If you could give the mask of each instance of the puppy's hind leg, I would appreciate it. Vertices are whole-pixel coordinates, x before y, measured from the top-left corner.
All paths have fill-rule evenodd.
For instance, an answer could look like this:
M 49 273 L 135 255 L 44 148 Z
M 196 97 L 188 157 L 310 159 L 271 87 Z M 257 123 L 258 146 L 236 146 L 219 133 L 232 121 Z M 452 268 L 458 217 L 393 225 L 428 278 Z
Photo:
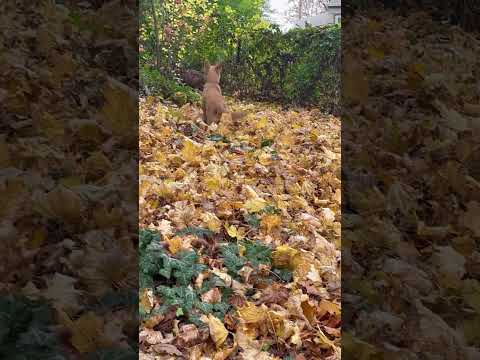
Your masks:
M 207 123 L 207 111 L 205 102 L 202 102 L 202 119 L 204 123 Z

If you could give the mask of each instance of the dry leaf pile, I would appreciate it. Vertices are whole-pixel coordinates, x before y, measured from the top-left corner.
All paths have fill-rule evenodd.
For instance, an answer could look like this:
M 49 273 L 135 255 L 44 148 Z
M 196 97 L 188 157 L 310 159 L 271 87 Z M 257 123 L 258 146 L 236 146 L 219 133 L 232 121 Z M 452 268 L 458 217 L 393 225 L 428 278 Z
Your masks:
M 430 358 L 455 359 L 480 359 L 480 286 L 479 279 L 480 201 L 479 142 L 480 136 L 479 38 L 454 27 L 433 22 L 427 13 L 412 12 L 407 18 L 384 13 L 376 20 L 360 17 L 350 19 L 344 26 L 345 61 L 344 66 L 344 97 L 347 103 L 343 120 L 344 202 L 343 226 L 344 302 L 351 311 L 344 319 L 344 352 L 356 358 L 384 357 L 394 359 L 417 359 L 417 353 Z
M 285 111 L 273 106 L 258 104 L 232 104 L 249 113 L 245 119 L 236 122 L 226 113 L 219 125 L 207 126 L 201 122 L 201 108 L 189 104 L 180 108 L 159 102 L 152 96 L 140 100 L 140 211 L 141 247 L 146 249 L 141 266 L 145 280 L 140 299 L 140 310 L 143 316 L 140 334 L 141 359 L 340 359 L 340 205 L 340 123 L 338 118 L 324 116 L 315 110 Z
M 136 327 L 137 249 L 138 223 L 128 214 L 137 213 L 137 189 L 131 189 L 137 178 L 137 136 L 136 51 L 136 24 L 134 12 L 119 1 L 112 1 L 96 11 L 84 1 L 79 8 L 57 5 L 54 1 L 37 0 L 25 2 L 0 2 L 0 130 L 0 237 L 2 244 L 0 267 L 0 317 L 2 321 L 1 358 L 12 358 L 21 355 L 28 359 L 76 357 L 85 358 L 86 354 L 120 347 L 120 353 L 136 354 Z M 127 33 L 134 34 L 129 43 L 124 37 Z M 128 296 L 128 291 L 136 293 L 133 301 Z M 5 293 L 15 293 L 17 297 L 10 297 Z M 128 343 L 134 337 L 135 343 Z

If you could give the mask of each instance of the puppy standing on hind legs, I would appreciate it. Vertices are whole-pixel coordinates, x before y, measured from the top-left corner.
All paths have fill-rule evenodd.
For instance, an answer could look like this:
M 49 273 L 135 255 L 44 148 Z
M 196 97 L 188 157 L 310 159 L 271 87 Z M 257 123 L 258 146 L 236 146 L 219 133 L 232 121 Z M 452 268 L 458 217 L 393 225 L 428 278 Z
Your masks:
M 219 123 L 223 113 L 228 113 L 219 83 L 220 83 L 220 76 L 222 68 L 222 64 L 217 64 L 211 65 L 207 63 L 204 69 L 206 77 L 206 82 L 204 86 L 202 98 L 203 117 L 203 121 L 209 125 L 213 123 Z M 233 121 L 235 121 L 245 116 L 246 114 L 242 112 L 231 113 Z
M 223 113 L 226 112 L 224 100 L 219 83 L 222 66 L 221 64 L 210 65 L 205 63 L 206 82 L 203 91 L 203 99 L 202 103 L 203 111 L 203 121 L 208 124 L 217 123 L 219 122 Z

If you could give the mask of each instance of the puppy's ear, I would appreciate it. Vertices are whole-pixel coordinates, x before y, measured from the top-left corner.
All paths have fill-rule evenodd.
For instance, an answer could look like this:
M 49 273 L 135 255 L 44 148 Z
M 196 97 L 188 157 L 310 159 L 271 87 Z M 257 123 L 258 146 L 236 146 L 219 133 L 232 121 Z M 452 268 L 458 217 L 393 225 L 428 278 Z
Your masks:
M 205 62 L 204 63 L 204 74 L 207 75 L 210 68 L 210 65 L 208 61 L 207 61 Z
M 215 67 L 215 71 L 219 74 L 221 73 L 223 66 L 220 62 L 219 64 L 216 64 Z

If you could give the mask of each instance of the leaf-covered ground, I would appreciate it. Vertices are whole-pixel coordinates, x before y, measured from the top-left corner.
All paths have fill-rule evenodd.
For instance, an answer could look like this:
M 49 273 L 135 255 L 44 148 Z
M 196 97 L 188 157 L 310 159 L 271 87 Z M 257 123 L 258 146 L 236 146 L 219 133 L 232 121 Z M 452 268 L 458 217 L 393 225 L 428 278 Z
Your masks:
M 141 287 L 140 310 L 142 318 L 140 333 L 141 358 L 148 359 L 336 359 L 340 358 L 340 158 L 340 120 L 314 111 L 286 111 L 274 106 L 259 104 L 232 104 L 234 108 L 248 112 L 247 118 L 234 122 L 229 114 L 225 114 L 220 125 L 208 127 L 201 121 L 201 109 L 191 104 L 178 108 L 149 97 L 140 100 L 140 215 Z
M 346 209 L 342 215 L 343 241 L 342 254 L 344 285 L 342 299 L 351 311 L 343 320 L 343 353 L 354 357 L 367 353 L 369 357 L 415 359 L 421 353 L 425 358 L 452 359 L 480 359 L 480 285 L 479 281 L 480 197 L 479 147 L 480 123 L 480 89 L 478 79 L 479 35 L 466 33 L 458 28 L 434 21 L 425 13 L 409 10 L 407 18 L 388 12 L 379 13 L 376 20 L 361 16 L 351 19 L 344 27 L 343 41 L 345 45 L 343 87 L 345 105 L 342 130 L 344 182 L 346 189 L 343 200 Z
M 138 223 L 135 215 L 137 208 L 137 188 L 132 186 L 137 181 L 137 66 L 137 29 L 136 6 L 130 2 L 112 1 L 97 9 L 86 2 L 61 2 L 41 1 L 0 2 L 0 198 L 0 359 L 68 359 L 136 357 L 138 352 L 137 331 L 137 247 Z

